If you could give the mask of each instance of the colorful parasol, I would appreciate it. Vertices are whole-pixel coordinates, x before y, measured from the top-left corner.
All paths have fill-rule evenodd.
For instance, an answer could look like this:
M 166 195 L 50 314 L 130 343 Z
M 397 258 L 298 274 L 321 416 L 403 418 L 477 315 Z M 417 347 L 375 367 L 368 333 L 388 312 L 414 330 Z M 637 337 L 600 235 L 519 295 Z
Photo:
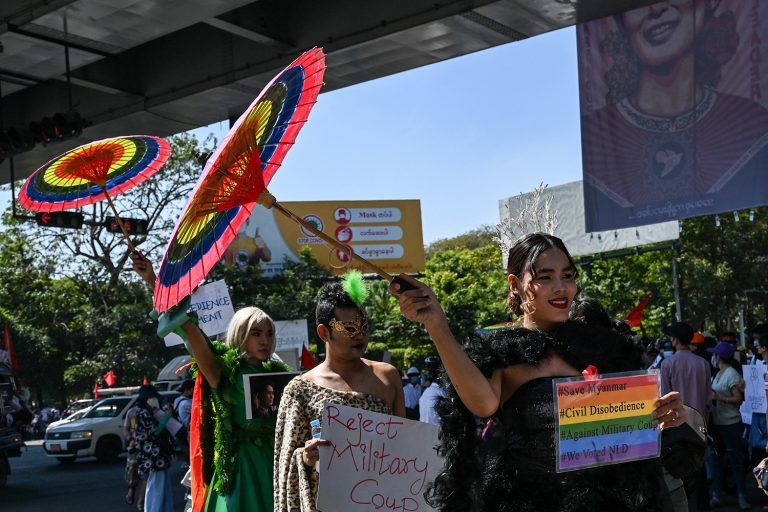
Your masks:
M 110 204 L 132 250 L 133 248 L 112 201 L 111 197 L 143 182 L 159 170 L 169 158 L 171 151 L 168 142 L 158 137 L 138 135 L 112 138 L 89 143 L 73 149 L 43 165 L 28 178 L 20 192 L 19 203 L 28 210 L 38 212 L 50 212 L 74 209 L 106 199 Z
M 159 270 L 154 296 L 155 310 L 163 312 L 176 305 L 193 291 L 222 257 L 226 249 L 250 215 L 260 194 L 278 169 L 313 107 L 323 83 L 325 58 L 321 49 L 315 48 L 303 54 L 274 78 L 240 117 L 208 161 L 189 202 L 183 211 L 171 237 Z

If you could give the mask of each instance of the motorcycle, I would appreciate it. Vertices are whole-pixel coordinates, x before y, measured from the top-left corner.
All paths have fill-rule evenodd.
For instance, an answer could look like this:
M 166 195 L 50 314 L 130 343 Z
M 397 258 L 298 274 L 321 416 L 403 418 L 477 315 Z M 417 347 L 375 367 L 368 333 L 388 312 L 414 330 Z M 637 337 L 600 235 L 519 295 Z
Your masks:
M 14 409 L 11 405 L 13 391 L 18 389 L 18 382 L 15 375 L 6 364 L 0 362 L 0 489 L 6 486 L 8 477 L 11 473 L 9 458 L 21 456 L 21 448 L 25 446 L 21 428 L 31 422 L 31 414 L 25 405 L 23 411 L 17 411 L 13 414 Z
M 14 427 L 4 427 L 0 429 L 0 489 L 6 486 L 8 477 L 11 473 L 9 458 L 21 456 L 21 448 L 25 445 L 22 439 L 21 433 Z

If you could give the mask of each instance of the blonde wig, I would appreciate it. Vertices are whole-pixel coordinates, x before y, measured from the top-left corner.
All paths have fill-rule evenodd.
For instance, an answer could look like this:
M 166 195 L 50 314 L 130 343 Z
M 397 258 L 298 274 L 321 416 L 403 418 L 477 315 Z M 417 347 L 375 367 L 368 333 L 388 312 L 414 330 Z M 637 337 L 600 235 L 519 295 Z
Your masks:
M 226 334 L 226 345 L 230 348 L 237 349 L 242 359 L 248 356 L 245 349 L 246 340 L 250 331 L 256 326 L 266 321 L 272 330 L 272 334 L 270 348 L 270 357 L 274 354 L 276 346 L 275 329 L 274 323 L 270 316 L 260 309 L 255 307 L 246 307 L 236 311 L 230 322 Z

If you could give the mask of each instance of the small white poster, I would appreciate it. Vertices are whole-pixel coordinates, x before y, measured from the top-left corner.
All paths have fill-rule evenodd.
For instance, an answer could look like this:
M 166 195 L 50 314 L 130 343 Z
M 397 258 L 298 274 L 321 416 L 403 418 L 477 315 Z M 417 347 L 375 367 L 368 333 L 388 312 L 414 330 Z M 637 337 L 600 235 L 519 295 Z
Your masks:
M 177 334 L 172 332 L 168 334 L 168 335 L 164 337 L 164 342 L 166 347 L 170 347 L 180 345 L 184 343 L 184 340 Z
M 424 501 L 424 494 L 429 484 L 443 468 L 443 459 L 437 455 L 438 427 L 434 425 L 336 404 L 326 403 L 323 408 L 321 437 L 331 443 L 327 446 L 320 446 L 318 510 L 325 512 L 356 512 L 376 510 L 394 510 L 404 512 L 426 511 L 435 510 Z
M 761 363 L 753 365 L 743 365 L 743 376 L 745 383 L 744 400 L 740 407 L 743 422 L 747 424 L 751 424 L 753 413 L 765 414 L 767 406 L 766 396 L 765 375 L 767 369 L 765 364 Z
M 293 320 L 287 320 L 275 321 L 276 350 L 301 349 L 302 346 L 308 346 L 309 339 L 308 332 L 307 319 L 297 319 Z
M 203 285 L 198 288 L 192 296 L 190 311 L 196 311 L 198 316 L 200 329 L 209 337 L 213 337 L 226 331 L 229 323 L 234 314 L 234 311 L 227 286 L 224 280 L 220 280 Z

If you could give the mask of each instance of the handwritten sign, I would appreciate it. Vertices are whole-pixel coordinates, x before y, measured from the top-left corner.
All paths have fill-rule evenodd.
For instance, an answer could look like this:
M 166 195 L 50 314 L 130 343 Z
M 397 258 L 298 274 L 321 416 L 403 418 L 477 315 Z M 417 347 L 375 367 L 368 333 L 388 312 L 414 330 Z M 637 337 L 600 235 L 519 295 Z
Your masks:
M 767 405 L 766 400 L 765 383 L 766 365 L 760 362 L 755 365 L 743 365 L 743 376 L 745 383 L 745 397 L 743 402 L 740 407 L 743 422 L 747 424 L 752 424 L 752 413 L 765 414 Z
M 427 487 L 443 467 L 443 462 L 436 452 L 435 447 L 438 443 L 438 428 L 433 425 L 341 405 L 326 403 L 324 407 L 321 426 L 323 439 L 330 441 L 330 446 L 320 446 L 318 510 L 325 512 L 353 512 L 377 510 L 405 512 L 434 510 L 425 501 L 423 495 Z
M 609 374 L 590 380 L 579 378 L 555 379 L 554 384 L 555 411 L 558 418 L 558 432 L 557 471 L 562 472 L 602 465 L 613 464 L 659 456 L 659 431 L 651 415 L 659 395 L 659 373 L 632 372 L 620 374 Z
M 190 310 L 197 312 L 199 320 L 199 327 L 207 336 L 215 336 L 226 331 L 234 312 L 228 289 L 224 280 L 220 280 L 200 286 L 192 296 Z
M 197 311 L 200 329 L 208 336 L 213 337 L 226 331 L 234 312 L 228 289 L 224 280 L 219 280 L 199 287 L 192 296 L 189 311 Z M 163 338 L 167 348 L 184 343 L 183 339 L 175 333 L 171 333 Z

